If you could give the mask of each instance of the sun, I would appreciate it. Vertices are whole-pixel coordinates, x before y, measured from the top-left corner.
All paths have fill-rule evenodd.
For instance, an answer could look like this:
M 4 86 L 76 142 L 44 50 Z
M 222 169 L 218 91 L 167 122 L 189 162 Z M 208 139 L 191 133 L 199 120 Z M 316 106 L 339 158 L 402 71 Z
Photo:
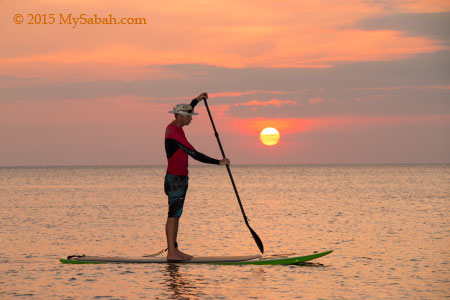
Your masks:
M 260 138 L 261 142 L 265 145 L 270 146 L 276 145 L 279 141 L 280 137 L 280 134 L 278 130 L 274 128 L 270 127 L 266 127 L 268 128 L 263 129 L 260 134 Z

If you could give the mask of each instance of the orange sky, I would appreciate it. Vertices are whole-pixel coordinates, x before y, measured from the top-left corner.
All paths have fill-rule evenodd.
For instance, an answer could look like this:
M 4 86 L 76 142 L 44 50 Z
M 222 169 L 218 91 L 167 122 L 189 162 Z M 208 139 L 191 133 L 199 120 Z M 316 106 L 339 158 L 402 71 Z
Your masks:
M 30 1 L 23 3 L 2 0 L 0 14 L 2 47 L 0 47 L 0 132 L 5 143 L 0 152 L 0 165 L 95 164 L 165 164 L 164 151 L 161 141 L 164 128 L 172 117 L 167 112 L 176 103 L 188 101 L 204 90 L 211 94 L 210 104 L 232 158 L 237 163 L 310 163 L 389 162 L 450 162 L 450 143 L 448 136 L 450 109 L 448 88 L 450 84 L 448 73 L 442 70 L 448 61 L 449 32 L 441 24 L 449 24 L 450 3 L 446 1 L 324 1 L 173 1 L 169 2 L 129 1 L 118 3 L 107 1 Z M 146 18 L 146 25 L 29 24 L 30 14 L 54 14 L 58 24 L 60 15 L 87 16 Z M 199 150 L 213 156 L 219 155 L 202 103 L 197 109 L 201 114 L 185 132 Z M 280 144 L 267 151 L 258 140 L 259 132 L 266 126 L 276 127 L 281 134 Z M 374 150 L 370 141 L 376 141 L 391 149 L 381 153 Z M 14 24 L 13 16 L 20 13 L 26 18 L 23 24 Z M 338 142 L 335 150 L 341 152 L 330 155 L 325 147 Z M 401 154 L 412 148 L 417 150 L 406 159 Z M 413 92 L 419 86 L 423 88 L 420 94 Z M 242 143 L 249 147 L 248 151 L 242 151 Z M 396 142 L 398 133 L 403 137 Z

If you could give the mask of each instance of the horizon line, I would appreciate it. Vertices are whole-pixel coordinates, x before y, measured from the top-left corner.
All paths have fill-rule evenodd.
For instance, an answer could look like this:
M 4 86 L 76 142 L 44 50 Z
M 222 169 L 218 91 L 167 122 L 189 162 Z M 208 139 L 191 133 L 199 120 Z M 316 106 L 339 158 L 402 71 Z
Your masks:
M 342 165 L 340 166 L 365 165 L 450 165 L 450 162 L 357 162 L 353 163 L 260 163 L 262 164 L 255 163 L 251 163 L 247 164 L 243 163 L 237 164 L 231 164 L 231 167 L 236 166 L 305 166 L 328 166 L 333 165 L 337 166 Z M 54 165 L 0 165 L 0 168 L 87 168 L 91 167 L 96 168 L 105 168 L 109 167 L 113 168 L 115 167 L 119 168 L 146 167 L 167 167 L 167 164 L 97 164 L 82 164 L 78 165 L 72 164 L 62 165 L 56 164 Z M 210 165 L 206 164 L 193 164 L 188 167 L 210 167 Z

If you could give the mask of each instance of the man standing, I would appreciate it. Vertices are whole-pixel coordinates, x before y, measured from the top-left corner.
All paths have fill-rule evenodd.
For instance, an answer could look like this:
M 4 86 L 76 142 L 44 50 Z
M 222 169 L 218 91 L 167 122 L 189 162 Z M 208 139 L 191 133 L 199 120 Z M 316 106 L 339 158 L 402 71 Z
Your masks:
M 185 198 L 188 186 L 188 155 L 199 161 L 205 163 L 221 165 L 230 164 L 230 160 L 226 158 L 219 160 L 209 157 L 195 150 L 193 146 L 187 141 L 182 127 L 189 125 L 192 120 L 192 115 L 196 115 L 199 113 L 194 113 L 194 108 L 199 102 L 208 98 L 207 93 L 202 93 L 189 104 L 177 104 L 172 111 L 168 111 L 175 114 L 175 120 L 167 126 L 165 134 L 165 148 L 168 161 L 168 165 L 164 185 L 165 192 L 168 196 L 169 208 L 168 216 L 166 226 L 166 234 L 168 250 L 167 261 L 177 261 L 190 260 L 193 256 L 184 253 L 178 249 L 177 238 L 179 219 L 182 213 Z

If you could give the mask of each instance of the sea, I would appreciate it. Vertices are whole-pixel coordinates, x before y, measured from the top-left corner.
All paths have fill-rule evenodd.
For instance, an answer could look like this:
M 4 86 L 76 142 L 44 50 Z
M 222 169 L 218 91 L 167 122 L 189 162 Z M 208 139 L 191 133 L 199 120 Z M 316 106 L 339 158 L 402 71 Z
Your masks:
M 166 166 L 0 167 L 0 299 L 292 299 L 450 299 L 450 164 L 416 165 L 376 164 L 367 165 L 232 165 L 231 170 L 243 205 L 251 226 L 263 241 L 266 255 L 292 254 L 305 255 L 333 249 L 332 254 L 304 264 L 288 266 L 234 266 L 182 264 L 92 264 L 70 265 L 60 263 L 59 259 L 72 255 L 119 256 L 135 257 L 158 252 L 166 247 L 164 228 L 167 216 L 167 198 L 162 190 Z M 181 250 L 195 256 L 250 255 L 260 253 L 245 224 L 226 169 L 222 166 L 192 165 L 190 169 L 188 190 L 177 242 Z

